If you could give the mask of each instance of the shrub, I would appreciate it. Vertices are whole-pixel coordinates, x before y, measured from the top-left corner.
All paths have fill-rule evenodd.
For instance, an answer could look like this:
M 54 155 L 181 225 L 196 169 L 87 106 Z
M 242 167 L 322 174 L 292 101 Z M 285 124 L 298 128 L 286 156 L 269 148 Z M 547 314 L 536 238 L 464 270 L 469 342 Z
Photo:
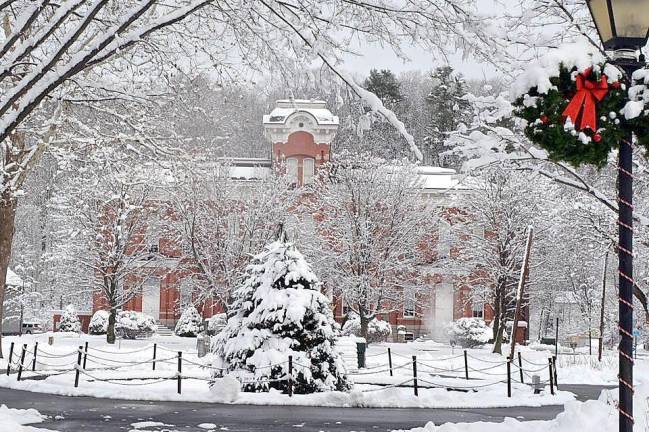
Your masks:
M 491 338 L 493 334 L 492 330 L 481 318 L 461 318 L 449 324 L 449 337 L 463 348 L 472 348 L 486 344 Z
M 184 337 L 194 337 L 198 335 L 202 330 L 202 319 L 196 308 L 193 306 L 189 306 L 183 313 L 179 321 L 178 321 L 174 331 L 176 335 Z
M 97 310 L 93 315 L 90 321 L 88 330 L 89 334 L 97 335 L 106 334 L 108 327 L 108 321 L 110 312 L 105 310 Z
M 58 329 L 61 332 L 72 332 L 77 333 L 81 332 L 81 323 L 78 317 L 76 310 L 73 305 L 69 304 L 65 309 L 61 317 Z
M 150 316 L 141 312 L 133 311 L 120 311 L 117 317 L 114 330 L 124 338 L 129 339 L 134 339 L 139 336 L 144 336 L 148 337 L 157 331 L 157 326 L 153 317 Z
M 223 313 L 219 313 L 221 314 L 216 314 L 209 318 L 208 323 L 208 328 L 207 330 L 209 335 L 216 335 L 226 326 L 227 322 L 227 314 Z
M 391 325 L 387 322 L 373 318 L 368 324 L 367 343 L 384 342 L 388 340 L 392 333 Z M 351 313 L 349 317 L 343 326 L 342 331 L 342 335 L 353 335 L 361 337 L 361 325 L 360 318 L 356 313 Z

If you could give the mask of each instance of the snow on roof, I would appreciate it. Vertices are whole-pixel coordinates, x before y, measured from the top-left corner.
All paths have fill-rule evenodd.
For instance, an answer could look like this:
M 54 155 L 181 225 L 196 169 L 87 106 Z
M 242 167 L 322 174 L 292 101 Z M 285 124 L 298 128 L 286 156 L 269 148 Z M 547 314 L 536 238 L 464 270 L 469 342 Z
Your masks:
M 339 118 L 331 113 L 326 107 L 326 102 L 321 100 L 287 99 L 289 100 L 277 100 L 276 106 L 270 114 L 263 116 L 263 124 L 285 124 L 289 117 L 296 113 L 303 112 L 307 113 L 314 117 L 318 125 L 339 125 Z
M 270 167 L 260 166 L 229 166 L 230 174 L 230 178 L 235 179 L 249 180 L 262 179 L 267 177 L 271 174 L 272 170 Z
M 10 269 L 7 269 L 6 285 L 9 286 L 20 286 L 23 284 L 23 280 L 15 273 Z
M 462 184 L 455 170 L 446 168 L 430 166 L 421 166 L 416 169 L 419 174 L 420 187 L 425 190 L 437 190 L 460 189 L 467 189 L 468 187 Z

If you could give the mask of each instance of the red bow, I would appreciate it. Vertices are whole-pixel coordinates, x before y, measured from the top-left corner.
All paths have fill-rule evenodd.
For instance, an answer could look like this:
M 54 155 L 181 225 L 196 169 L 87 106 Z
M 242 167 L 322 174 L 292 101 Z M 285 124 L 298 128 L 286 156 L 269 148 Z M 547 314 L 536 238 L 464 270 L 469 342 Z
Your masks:
M 576 84 L 577 92 L 562 113 L 564 120 L 569 117 L 578 131 L 589 128 L 594 131 L 597 131 L 596 118 L 596 102 L 602 100 L 608 92 L 608 84 L 606 75 L 602 74 L 600 80 L 596 82 L 587 79 L 593 69 L 589 68 L 582 73 L 579 73 L 576 78 Z

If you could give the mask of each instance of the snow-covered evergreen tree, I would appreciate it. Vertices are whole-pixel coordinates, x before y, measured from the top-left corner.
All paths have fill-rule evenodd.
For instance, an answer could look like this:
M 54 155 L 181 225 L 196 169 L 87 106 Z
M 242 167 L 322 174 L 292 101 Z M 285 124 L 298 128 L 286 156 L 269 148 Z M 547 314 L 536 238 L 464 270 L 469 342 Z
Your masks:
M 175 334 L 179 336 L 188 337 L 194 337 L 198 335 L 202 329 L 202 319 L 196 308 L 191 304 L 182 314 L 180 319 L 177 323 L 175 329 Z
M 213 340 L 215 355 L 214 365 L 217 377 L 228 375 L 236 377 L 241 383 L 244 391 L 267 391 L 271 388 L 286 391 L 288 386 L 288 355 L 293 357 L 293 380 L 295 393 L 307 393 L 336 390 L 347 390 L 349 386 L 342 359 L 334 350 L 335 333 L 334 322 L 329 300 L 319 291 L 320 283 L 301 253 L 286 238 L 282 232 L 279 240 L 267 245 L 265 251 L 256 256 L 247 268 L 244 283 L 236 291 L 227 325 Z
M 64 332 L 75 332 L 77 333 L 81 331 L 81 324 L 77 314 L 76 310 L 73 305 L 68 305 L 65 309 L 61 317 L 59 324 L 59 331 Z

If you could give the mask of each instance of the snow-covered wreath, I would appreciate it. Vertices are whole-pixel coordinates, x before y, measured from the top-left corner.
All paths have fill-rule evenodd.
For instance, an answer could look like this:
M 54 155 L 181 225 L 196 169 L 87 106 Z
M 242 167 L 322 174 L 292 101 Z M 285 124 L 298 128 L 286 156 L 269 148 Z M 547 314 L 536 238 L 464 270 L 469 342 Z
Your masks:
M 533 84 L 514 101 L 515 115 L 526 120 L 525 133 L 530 140 L 547 151 L 550 159 L 568 162 L 576 166 L 590 164 L 601 167 L 606 164 L 610 151 L 619 146 L 620 140 L 626 137 L 629 130 L 635 130 L 640 145 L 649 148 L 649 111 L 644 108 L 645 98 L 649 99 L 649 91 L 645 91 L 649 80 L 649 74 L 642 70 L 634 74 L 634 84 L 628 93 L 624 83 L 620 81 L 622 76 L 618 68 L 609 63 L 592 61 L 574 66 L 569 61 L 560 63 L 552 75 L 546 76 L 540 80 L 533 78 L 527 81 Z

